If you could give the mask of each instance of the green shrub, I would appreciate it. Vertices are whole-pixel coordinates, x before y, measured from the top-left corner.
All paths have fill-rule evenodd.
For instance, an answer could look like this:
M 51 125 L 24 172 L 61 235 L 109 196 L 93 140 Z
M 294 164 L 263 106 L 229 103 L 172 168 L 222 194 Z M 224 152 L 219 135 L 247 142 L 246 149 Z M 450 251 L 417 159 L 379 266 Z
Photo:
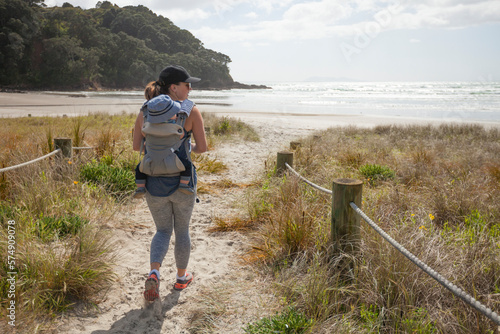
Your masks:
M 114 166 L 102 161 L 99 162 L 93 161 L 81 167 L 80 172 L 80 181 L 91 183 L 103 187 L 114 196 L 118 198 L 125 196 L 135 189 L 135 177 L 132 171 L 128 168 L 120 165 Z
M 422 308 L 417 308 L 409 313 L 406 319 L 402 321 L 402 325 L 404 332 L 409 333 L 427 334 L 438 333 L 438 329 L 436 328 L 435 324 L 428 319 L 428 313 L 426 309 Z
M 53 217 L 40 215 L 33 227 L 35 236 L 37 234 L 39 238 L 45 241 L 48 241 L 52 239 L 56 236 L 60 238 L 69 235 L 76 235 L 81 229 L 85 225 L 89 223 L 88 220 L 78 216 L 73 216 L 69 215 L 61 217 Z
M 359 168 L 359 172 L 365 177 L 372 180 L 383 180 L 392 179 L 395 177 L 395 173 L 393 170 L 386 166 L 375 164 L 365 164 Z
M 297 312 L 294 308 L 291 307 L 273 317 L 268 318 L 264 318 L 254 323 L 249 324 L 244 328 L 245 332 L 250 334 L 285 333 L 295 334 L 304 333 L 313 325 L 313 320 L 309 319 L 304 314 Z
M 448 240 L 451 235 L 455 240 L 457 236 L 461 236 L 460 243 L 467 243 L 471 245 L 475 244 L 481 240 L 485 241 L 489 241 L 493 244 L 500 239 L 500 224 L 494 224 L 490 225 L 485 217 L 480 214 L 478 210 L 474 210 L 471 214 L 465 217 L 464 223 L 453 227 L 447 222 L 443 225 L 441 235 Z M 500 243 L 497 247 L 500 248 Z
M 363 323 L 362 327 L 366 328 L 367 329 L 373 329 L 380 330 L 380 311 L 377 306 L 378 305 L 370 305 L 368 306 L 364 304 L 361 304 L 360 311 L 360 317 Z
M 217 135 L 230 133 L 231 126 L 228 117 L 223 117 L 223 118 L 218 125 L 214 130 L 214 133 Z
M 7 224 L 8 220 L 16 219 L 15 218 L 16 213 L 20 210 L 15 206 L 8 202 L 0 202 L 0 225 L 4 224 L 5 225 Z

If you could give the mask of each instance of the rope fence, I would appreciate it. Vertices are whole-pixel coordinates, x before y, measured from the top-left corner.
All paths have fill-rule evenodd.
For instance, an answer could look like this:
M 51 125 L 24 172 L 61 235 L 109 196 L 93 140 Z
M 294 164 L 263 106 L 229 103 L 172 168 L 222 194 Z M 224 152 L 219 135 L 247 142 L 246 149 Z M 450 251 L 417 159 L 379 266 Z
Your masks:
M 444 287 L 450 291 L 469 305 L 482 314 L 487 317 L 499 326 L 500 326 L 500 316 L 495 312 L 478 301 L 437 272 L 431 268 L 402 246 L 390 236 L 367 216 L 352 200 L 345 200 L 344 203 L 349 205 L 359 217 L 363 218 L 364 221 L 395 248 L 418 267 Z M 297 172 L 285 161 L 284 166 L 285 167 L 301 180 L 316 189 L 326 193 L 331 194 L 334 198 L 334 192 L 317 185 L 303 177 Z M 339 227 L 332 227 L 332 233 Z M 332 208 L 332 216 L 337 209 Z M 334 221 L 334 217 L 332 217 L 332 225 Z M 335 180 L 334 182 L 334 190 L 335 188 Z M 335 201 L 332 198 L 332 203 Z
M 72 147 L 73 150 L 89 150 L 94 149 L 94 147 Z
M 55 155 L 60 152 L 61 152 L 61 149 L 57 149 L 43 156 L 27 162 L 22 163 L 17 165 L 4 168 L 0 169 L 0 172 L 4 172 L 12 170 L 26 166 L 45 159 Z
M 332 195 L 332 191 L 322 187 L 308 180 L 303 177 L 291 167 L 290 166 L 289 164 L 285 162 L 285 164 L 286 168 L 290 171 L 297 177 L 314 188 L 321 191 L 326 193 Z
M 72 147 L 72 143 L 71 139 L 67 138 L 54 138 L 54 142 L 56 149 L 53 151 L 45 155 L 27 162 L 12 166 L 3 168 L 0 169 L 0 173 L 5 172 L 27 166 L 40 161 L 46 159 L 59 153 L 61 153 L 63 157 L 72 158 L 72 150 L 89 150 L 94 148 L 92 147 Z
M 352 202 L 349 203 L 353 210 L 361 216 L 368 224 L 371 227 L 396 249 L 422 270 L 455 295 L 499 325 L 500 325 L 500 316 L 489 308 L 486 307 L 464 291 L 449 281 L 437 272 L 431 268 L 402 246 L 390 236 L 367 216 L 358 206 Z

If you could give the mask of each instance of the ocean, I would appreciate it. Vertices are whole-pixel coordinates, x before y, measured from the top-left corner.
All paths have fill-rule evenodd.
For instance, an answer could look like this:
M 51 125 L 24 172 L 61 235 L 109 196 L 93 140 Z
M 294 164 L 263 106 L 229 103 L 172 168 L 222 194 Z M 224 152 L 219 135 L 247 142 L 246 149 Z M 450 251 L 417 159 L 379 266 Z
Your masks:
M 362 115 L 388 117 L 469 121 L 500 121 L 500 82 L 305 82 L 271 83 L 261 82 L 272 89 L 195 90 L 190 93 L 190 99 L 200 106 L 209 106 L 228 113 L 242 110 L 254 112 L 311 115 Z M 143 91 L 121 91 L 117 92 L 79 92 L 88 96 L 115 97 L 143 100 Z

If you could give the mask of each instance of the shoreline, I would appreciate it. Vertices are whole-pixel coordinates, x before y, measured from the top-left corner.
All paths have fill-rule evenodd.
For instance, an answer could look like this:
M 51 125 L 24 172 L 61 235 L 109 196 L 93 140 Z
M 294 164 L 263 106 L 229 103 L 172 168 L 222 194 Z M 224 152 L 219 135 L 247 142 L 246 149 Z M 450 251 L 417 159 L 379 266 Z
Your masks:
M 247 122 L 254 123 L 258 126 L 271 123 L 279 127 L 290 128 L 310 128 L 324 129 L 336 126 L 349 126 L 372 127 L 380 125 L 426 125 L 430 124 L 434 125 L 454 123 L 463 124 L 478 124 L 488 128 L 500 128 L 500 121 L 465 121 L 449 119 L 428 119 L 404 117 L 336 114 L 331 115 L 323 114 L 314 114 L 270 111 L 260 111 L 234 108 L 231 106 L 199 103 L 198 106 L 201 112 L 213 113 L 223 116 L 235 117 Z M 144 101 L 133 98 L 89 97 L 73 96 L 61 94 L 49 94 L 40 92 L 12 93 L 0 92 L 0 118 L 31 117 L 41 116 L 46 117 L 72 117 L 97 113 L 104 113 L 115 114 L 128 113 L 137 114 Z
M 108 91 L 113 92 L 137 90 L 140 91 L 144 90 L 144 86 L 136 87 L 128 87 L 122 88 L 104 87 L 92 88 L 88 87 L 86 88 L 82 87 L 78 88 L 56 87 L 48 88 L 9 87 L 8 86 L 4 87 L 0 87 L 0 93 L 13 93 L 17 94 L 32 93 L 42 93 L 48 91 L 80 92 L 104 92 Z M 193 87 L 194 89 L 204 91 L 213 91 L 233 89 L 272 89 L 272 87 L 267 86 L 263 84 L 247 84 L 235 81 L 231 85 L 219 86 L 205 86 L 201 84 L 196 83 Z

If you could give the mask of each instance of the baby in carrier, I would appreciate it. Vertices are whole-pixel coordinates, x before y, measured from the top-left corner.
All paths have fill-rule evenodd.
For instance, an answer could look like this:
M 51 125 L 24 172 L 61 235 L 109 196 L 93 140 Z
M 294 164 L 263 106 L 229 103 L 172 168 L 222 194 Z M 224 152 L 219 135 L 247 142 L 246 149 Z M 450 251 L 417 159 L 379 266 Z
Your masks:
M 188 157 L 189 152 L 186 148 L 186 142 L 190 136 L 184 129 L 184 122 L 189 115 L 194 105 L 191 100 L 185 100 L 181 103 L 174 101 L 167 95 L 162 94 L 152 98 L 143 104 L 142 110 L 144 117 L 143 134 L 150 139 L 151 148 L 148 155 L 148 142 L 146 138 L 146 153 L 143 161 L 138 164 L 135 171 L 137 188 L 133 196 L 135 198 L 141 198 L 146 192 L 146 181 L 147 175 L 160 176 L 164 173 L 171 173 L 177 171 L 180 175 L 180 181 L 178 190 L 187 194 L 194 194 L 194 190 L 192 180 L 192 163 Z M 157 152 L 158 143 L 162 143 L 163 153 L 158 157 L 154 157 Z M 175 131 L 177 131 L 171 135 L 170 140 L 165 140 L 161 137 L 169 135 L 161 132 Z M 162 160 L 164 155 L 170 156 L 158 164 L 158 159 Z M 172 143 L 172 136 L 177 139 Z M 144 140 L 141 149 L 141 153 L 144 145 Z M 169 153 L 172 152 L 175 156 Z

